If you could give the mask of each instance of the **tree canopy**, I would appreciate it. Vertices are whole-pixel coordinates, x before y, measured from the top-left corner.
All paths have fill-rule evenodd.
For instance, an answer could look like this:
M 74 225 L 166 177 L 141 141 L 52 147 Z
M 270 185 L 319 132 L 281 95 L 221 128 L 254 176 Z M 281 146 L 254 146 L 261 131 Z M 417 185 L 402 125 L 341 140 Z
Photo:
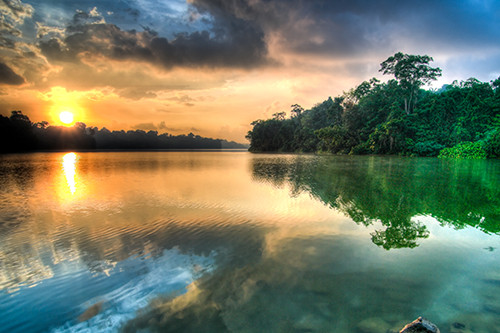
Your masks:
M 418 156 L 437 156 L 471 158 L 500 157 L 500 78 L 490 82 L 482 82 L 474 78 L 446 85 L 438 90 L 423 90 L 423 86 L 441 75 L 441 69 L 428 66 L 432 58 L 428 56 L 407 55 L 402 53 L 397 53 L 380 64 L 384 74 L 393 74 L 395 78 L 383 83 L 375 78 L 364 82 L 340 96 L 330 98 L 305 111 L 298 103 L 291 106 L 290 117 L 286 117 L 286 112 L 279 112 L 271 119 L 254 121 L 252 130 L 246 135 L 250 142 L 250 151 L 318 152 L 328 152 L 338 154 L 396 154 Z
M 381 68 L 379 71 L 385 74 L 392 74 L 396 79 L 404 90 L 406 94 L 405 101 L 405 112 L 409 114 L 413 109 L 416 102 L 416 94 L 419 88 L 440 76 L 442 72 L 440 68 L 434 68 L 429 66 L 429 62 L 434 61 L 432 57 L 425 55 L 409 55 L 398 52 L 381 63 Z

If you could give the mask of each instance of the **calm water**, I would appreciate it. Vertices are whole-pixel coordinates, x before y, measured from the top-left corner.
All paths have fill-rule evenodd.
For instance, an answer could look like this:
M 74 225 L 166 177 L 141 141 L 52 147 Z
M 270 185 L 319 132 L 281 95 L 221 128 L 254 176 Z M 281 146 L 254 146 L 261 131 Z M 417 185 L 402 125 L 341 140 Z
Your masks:
M 500 332 L 500 161 L 456 161 L 386 157 L 262 155 L 239 152 L 147 152 L 139 153 L 56 153 L 0 156 L 0 332 L 226 332 L 383 332 L 401 327 L 422 314 L 446 332 L 465 324 L 465 332 Z

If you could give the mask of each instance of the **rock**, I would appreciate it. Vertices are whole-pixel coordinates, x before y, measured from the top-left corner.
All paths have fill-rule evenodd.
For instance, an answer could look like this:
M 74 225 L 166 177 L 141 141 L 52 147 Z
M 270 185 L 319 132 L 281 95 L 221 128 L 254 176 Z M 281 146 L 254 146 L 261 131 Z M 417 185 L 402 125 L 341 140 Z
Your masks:
M 492 301 L 485 301 L 483 307 L 485 311 L 492 313 L 496 315 L 500 315 L 500 305 L 498 302 Z
M 498 329 L 498 315 L 481 311 L 482 312 L 468 313 L 463 313 L 451 318 L 449 322 L 449 333 L 485 333 L 500 332 Z
M 90 319 L 100 313 L 102 309 L 103 303 L 102 301 L 91 306 L 78 317 L 78 320 L 81 322 L 86 321 Z
M 357 329 L 359 333 L 386 333 L 387 331 L 390 327 L 390 325 L 382 319 L 378 317 L 371 317 L 373 318 L 368 318 L 363 320 L 357 325 Z
M 420 317 L 411 323 L 407 324 L 404 328 L 400 330 L 400 333 L 440 333 L 440 330 L 437 328 L 438 327 L 426 319 L 421 317 Z
M 404 321 L 399 321 L 393 325 L 392 324 L 390 329 L 388 329 L 386 333 L 399 333 L 401 329 L 401 327 L 404 327 L 408 322 L 408 320 Z
M 328 322 L 319 317 L 312 314 L 307 314 L 303 316 L 302 316 L 299 321 L 294 323 L 293 327 L 295 331 L 302 332 L 315 332 L 320 331 L 325 328 L 323 327 L 328 327 Z
M 454 322 L 450 325 L 450 329 L 449 332 L 452 333 L 472 333 L 472 332 L 467 326 L 467 325 L 461 322 Z

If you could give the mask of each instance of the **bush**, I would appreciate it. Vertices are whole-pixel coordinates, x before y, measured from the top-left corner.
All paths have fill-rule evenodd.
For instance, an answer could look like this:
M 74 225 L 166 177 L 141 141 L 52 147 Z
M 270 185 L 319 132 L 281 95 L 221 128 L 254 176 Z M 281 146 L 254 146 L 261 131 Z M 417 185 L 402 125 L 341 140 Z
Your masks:
M 352 155 L 364 155 L 373 153 L 368 142 L 364 142 L 355 146 L 351 149 L 349 154 Z
M 463 142 L 456 145 L 452 147 L 443 149 L 440 153 L 438 157 L 441 158 L 452 158 L 475 159 L 487 159 L 487 153 L 485 149 L 485 144 L 480 141 L 475 142 Z
M 500 156 L 500 130 L 498 129 L 489 132 L 485 141 L 485 149 L 488 157 L 491 158 L 499 158 Z
M 422 142 L 417 142 L 411 149 L 412 152 L 418 156 L 424 156 L 433 157 L 437 156 L 440 152 L 445 146 L 440 144 L 433 141 L 426 141 Z

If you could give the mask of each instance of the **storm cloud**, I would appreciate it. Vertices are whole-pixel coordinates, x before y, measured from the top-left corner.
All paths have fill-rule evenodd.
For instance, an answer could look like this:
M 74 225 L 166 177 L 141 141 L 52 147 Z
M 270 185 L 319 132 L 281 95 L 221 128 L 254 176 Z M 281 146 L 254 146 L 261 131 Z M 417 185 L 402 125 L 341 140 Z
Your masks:
M 252 21 L 262 28 L 268 38 L 272 36 L 281 49 L 293 54 L 299 54 L 334 57 L 340 56 L 361 57 L 365 54 L 370 53 L 387 55 L 388 49 L 395 51 L 411 46 L 415 49 L 424 47 L 428 49 L 454 51 L 466 49 L 473 47 L 482 48 L 497 44 L 500 28 L 500 3 L 495 1 L 464 1 L 460 5 L 453 1 L 403 1 L 395 0 L 373 1 L 362 0 L 344 1 L 302 1 L 298 0 L 254 1 L 228 2 L 217 0 L 196 0 L 195 5 L 213 11 L 214 6 L 224 12 L 230 12 Z
M 50 8 L 61 10 L 72 17 L 58 20 L 59 30 L 50 29 L 48 22 L 38 22 L 39 37 L 37 45 L 44 56 L 51 62 L 69 62 L 76 63 L 102 57 L 112 60 L 143 62 L 168 70 L 174 67 L 201 68 L 252 68 L 283 63 L 283 57 L 306 56 L 325 59 L 366 59 L 368 54 L 381 58 L 397 51 L 418 52 L 424 44 L 428 54 L 459 52 L 471 47 L 492 49 L 498 38 L 500 3 L 490 1 L 467 1 L 459 5 L 452 1 L 404 1 L 388 0 L 375 2 L 363 0 L 344 1 L 260 0 L 227 1 L 217 0 L 201 0 L 160 2 L 155 0 L 145 3 L 138 1 L 104 1 L 97 3 L 87 0 L 65 2 L 63 6 L 56 1 L 48 1 L 45 8 L 32 4 L 42 14 Z M 8 9 L 13 22 L 20 17 L 33 14 L 33 6 L 10 0 Z
M 94 8 L 91 12 L 87 13 L 80 11 L 75 14 L 71 23 L 67 27 L 63 38 L 51 38 L 47 40 L 41 40 L 39 44 L 42 52 L 47 58 L 53 61 L 75 62 L 85 56 L 104 56 L 113 60 L 125 60 L 142 61 L 163 67 L 168 69 L 176 66 L 195 67 L 240 67 L 245 68 L 254 67 L 265 63 L 267 50 L 263 32 L 256 25 L 251 22 L 227 13 L 223 15 L 218 12 L 214 13 L 210 30 L 195 31 L 190 33 L 179 31 L 171 41 L 165 37 L 159 36 L 157 32 L 147 28 L 142 31 L 130 30 L 126 31 L 113 24 L 107 23 L 99 16 Z
M 25 82 L 24 78 L 15 73 L 12 69 L 3 63 L 0 63 L 0 83 L 11 85 L 20 85 L 24 83 L 26 83 Z

